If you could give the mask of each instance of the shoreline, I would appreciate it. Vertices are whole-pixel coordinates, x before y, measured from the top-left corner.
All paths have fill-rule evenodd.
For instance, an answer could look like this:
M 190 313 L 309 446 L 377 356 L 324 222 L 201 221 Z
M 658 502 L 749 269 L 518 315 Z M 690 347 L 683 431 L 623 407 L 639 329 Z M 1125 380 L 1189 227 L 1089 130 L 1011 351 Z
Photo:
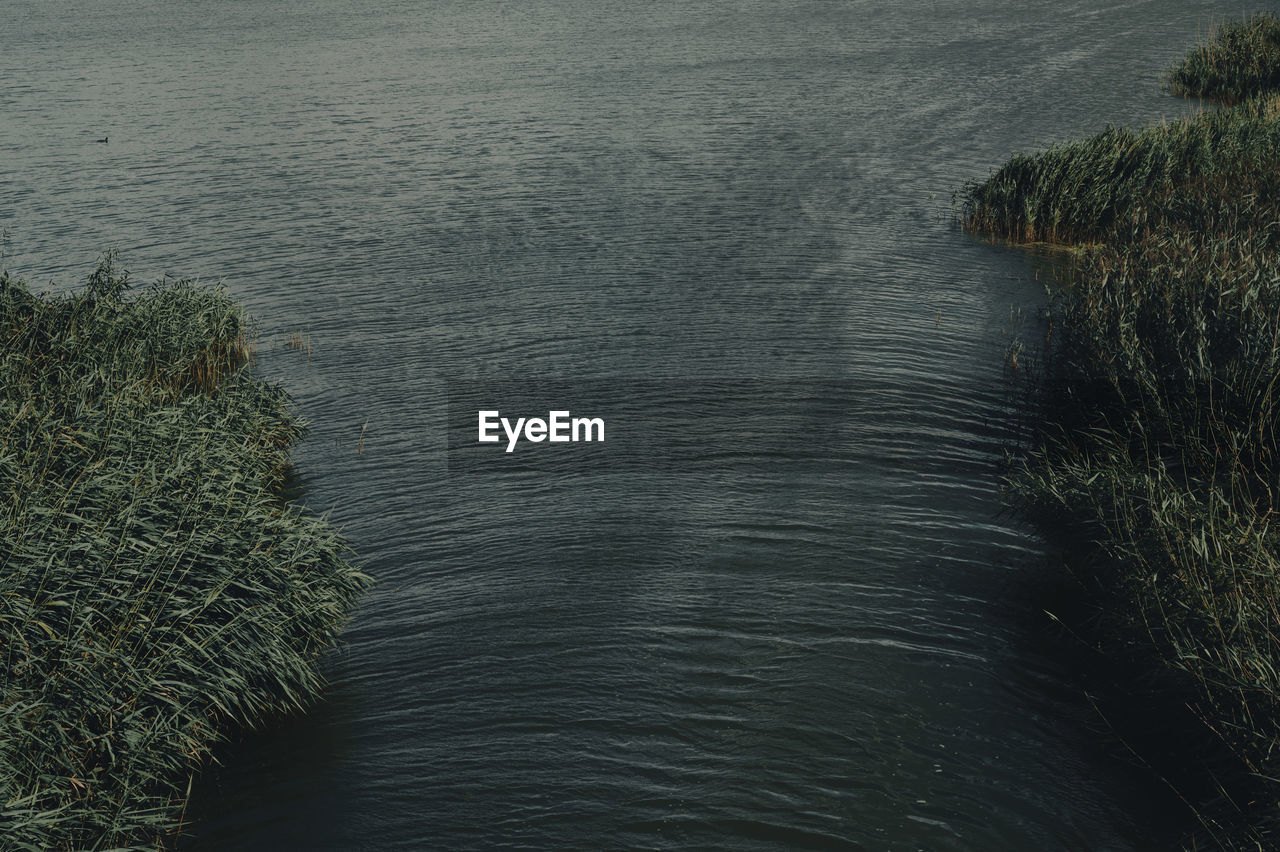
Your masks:
M 1272 662 L 1280 657 L 1280 527 L 1280 441 L 1274 425 L 1280 416 L 1280 93 L 1280 20 L 1269 13 L 1219 28 L 1166 76 L 1165 86 L 1177 94 L 1216 98 L 1225 106 L 1137 131 L 1110 127 L 1090 138 L 1011 158 L 987 179 L 959 190 L 963 226 L 972 233 L 1030 248 L 1048 241 L 1071 250 L 1070 286 L 1058 289 L 1046 314 L 1052 335 L 1039 349 L 1039 361 L 1015 375 L 1028 395 L 1029 436 L 1014 454 L 1005 484 L 1008 501 L 1047 538 L 1067 543 L 1076 552 L 1067 567 L 1087 586 L 1102 617 L 1090 637 L 1110 654 L 1153 679 L 1137 689 L 1156 717 L 1160 702 L 1185 702 L 1218 754 L 1201 774 L 1256 787 L 1254 802 L 1236 803 L 1225 788 L 1220 798 L 1185 798 L 1204 831 L 1186 842 L 1260 848 L 1280 825 L 1280 676 Z
M 0 637 L 12 675 L 0 690 L 0 785 L 5 791 L 6 838 L 17 848 L 86 848 L 151 849 L 164 846 L 180 831 L 190 778 L 227 733 L 306 708 L 323 686 L 315 662 L 333 643 L 369 579 L 350 564 L 346 542 L 326 523 L 289 504 L 279 495 L 292 446 L 303 430 L 284 391 L 249 375 L 248 321 L 238 305 L 220 291 L 179 281 L 158 283 L 127 299 L 130 283 L 108 252 L 82 292 L 63 297 L 35 296 L 22 281 L 0 272 L 0 423 L 0 482 L 9 508 L 4 559 L 0 569 Z

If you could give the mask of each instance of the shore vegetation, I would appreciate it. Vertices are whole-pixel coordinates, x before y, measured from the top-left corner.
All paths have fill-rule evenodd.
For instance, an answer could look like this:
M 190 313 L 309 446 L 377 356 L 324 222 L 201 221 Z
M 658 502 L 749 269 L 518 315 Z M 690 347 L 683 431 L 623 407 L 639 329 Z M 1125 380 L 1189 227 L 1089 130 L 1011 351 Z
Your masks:
M 169 280 L 129 294 L 130 281 L 107 254 L 80 293 L 59 297 L 35 295 L 21 280 L 0 272 L 0 523 L 4 527 L 0 564 L 0 813 L 5 850 L 156 849 L 177 832 L 191 775 L 227 732 L 309 704 L 322 686 L 316 658 L 332 644 L 368 578 L 350 564 L 345 542 L 329 524 L 283 501 L 278 490 L 289 468 L 289 449 L 302 430 L 283 391 L 250 375 L 247 318 L 222 291 Z
M 1269 41 L 1279 25 L 1265 14 L 1236 27 L 1224 27 L 1172 74 L 1178 91 L 1192 91 L 1188 68 L 1196 69 L 1196 91 L 1233 104 L 1139 131 L 1109 128 L 1088 139 L 1013 158 L 988 179 L 961 190 L 963 225 L 990 238 L 1024 243 L 1051 242 L 1073 246 L 1047 312 L 1048 337 L 1035 368 L 1030 437 L 1014 455 L 1006 484 L 1013 503 L 1052 538 L 1073 544 L 1072 567 L 1097 595 L 1110 648 L 1159 674 L 1149 695 L 1186 703 L 1224 760 L 1204 772 L 1247 777 L 1254 801 L 1234 800 L 1223 780 L 1218 801 L 1194 803 L 1205 834 L 1187 842 L 1241 848 L 1273 848 L 1280 839 L 1280 341 L 1280 99 L 1273 90 L 1280 80 L 1259 70 L 1266 56 L 1243 53 Z
M 1165 76 L 1165 85 L 1172 93 L 1185 96 L 1209 98 L 1226 103 L 1237 103 L 1263 90 L 1280 88 L 1280 18 L 1269 12 L 1255 15 L 1238 22 L 1226 22 L 1213 26 L 1206 40 L 1188 54 L 1183 62 L 1170 69 Z

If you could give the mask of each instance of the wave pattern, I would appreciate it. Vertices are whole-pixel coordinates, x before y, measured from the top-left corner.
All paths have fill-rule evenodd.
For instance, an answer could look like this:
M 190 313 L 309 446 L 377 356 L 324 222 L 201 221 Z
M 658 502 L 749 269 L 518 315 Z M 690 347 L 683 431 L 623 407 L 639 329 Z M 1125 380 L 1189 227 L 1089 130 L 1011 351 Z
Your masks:
M 1154 77 L 1220 3 L 949 2 L 922 7 L 861 1 L 628 3 L 575 0 L 219 4 L 16 0 L 6 12 L 0 200 L 7 266 L 31 280 L 73 285 L 114 244 L 143 281 L 163 274 L 220 277 L 262 322 L 258 370 L 286 384 L 314 429 L 297 456 L 303 499 L 341 522 L 377 583 L 332 667 L 329 699 L 307 716 L 245 740 L 199 783 L 189 849 L 1146 849 L 1167 827 L 1157 782 L 1116 760 L 1091 709 L 1058 664 L 1025 639 L 1046 552 L 1000 512 L 995 476 L 1010 423 L 1000 380 L 1004 346 L 1039 303 L 1034 267 L 1021 255 L 973 243 L 950 224 L 949 191 L 1022 147 L 1185 108 L 1158 95 Z M 574 470 L 450 473 L 444 434 L 450 375 L 583 381 L 629 376 L 700 388 L 713 379 L 759 380 L 751 411 L 824 436 L 821 445 L 754 445 L 747 424 L 728 418 L 699 427 L 708 464 L 696 469 Z M 848 395 L 797 401 L 796 393 L 828 380 Z M 682 400 L 654 398 L 657 419 Z M 283 346 L 296 333 L 309 351 Z

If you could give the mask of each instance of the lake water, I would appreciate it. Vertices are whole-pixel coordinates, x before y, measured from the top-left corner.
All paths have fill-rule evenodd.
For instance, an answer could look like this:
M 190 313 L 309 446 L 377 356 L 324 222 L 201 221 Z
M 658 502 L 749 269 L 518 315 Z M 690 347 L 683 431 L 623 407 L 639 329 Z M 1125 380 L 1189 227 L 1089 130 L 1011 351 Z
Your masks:
M 623 849 L 1117 850 L 1163 848 L 1190 825 L 1151 773 L 1132 763 L 1083 694 L 1077 669 L 1044 635 L 1054 557 L 1000 508 L 996 474 L 1010 423 L 1001 376 L 1004 346 L 1044 299 L 1030 258 L 968 238 L 952 222 L 950 191 L 1023 151 L 1119 123 L 1142 124 L 1193 108 L 1160 92 L 1157 78 L 1215 17 L 1239 14 L 1229 2 L 733 2 L 256 0 L 252 2 L 8 2 L 0 67 L 0 212 L 7 267 L 34 283 L 79 284 L 101 250 L 115 245 L 141 282 L 166 274 L 223 281 L 260 321 L 258 371 L 292 391 L 313 432 L 296 452 L 303 501 L 341 525 L 376 583 L 327 668 L 331 687 L 314 711 L 233 743 L 195 788 L 187 850 Z M 645 423 L 650 450 L 620 465 L 567 452 L 524 470 L 468 467 L 446 450 L 446 412 L 461 393 L 502 395 L 529 382 L 552 382 L 571 409 L 581 388 L 607 389 Z M 663 423 L 686 444 L 664 457 Z

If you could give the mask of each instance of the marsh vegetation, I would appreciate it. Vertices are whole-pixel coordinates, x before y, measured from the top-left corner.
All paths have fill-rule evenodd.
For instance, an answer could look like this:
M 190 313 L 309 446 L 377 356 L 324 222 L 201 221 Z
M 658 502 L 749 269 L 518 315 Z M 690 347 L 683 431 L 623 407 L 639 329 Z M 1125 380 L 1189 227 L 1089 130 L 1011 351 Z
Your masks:
M 1173 93 L 1186 96 L 1210 98 L 1227 103 L 1237 103 L 1263 90 L 1280 87 L 1280 20 L 1272 13 L 1263 13 L 1242 20 L 1221 23 L 1212 28 L 1207 39 L 1187 55 L 1183 62 L 1169 70 L 1165 79 L 1166 85 Z
M 316 657 L 331 644 L 368 578 L 350 565 L 344 540 L 327 523 L 285 503 L 278 494 L 300 426 L 283 391 L 257 379 L 244 368 L 250 356 L 246 316 L 225 293 L 179 281 L 158 283 L 131 297 L 128 278 L 107 255 L 78 295 L 38 297 L 21 281 L 0 273 L 0 490 L 3 494 L 4 549 L 0 554 L 0 647 L 6 676 L 0 682 L 0 782 L 6 849 L 153 849 L 178 828 L 190 776 L 225 732 L 307 705 L 322 686 Z
M 1217 844 L 1257 848 L 1274 842 L 1280 773 L 1280 440 L 1280 110 L 1276 58 L 1255 45 L 1279 45 L 1276 18 L 1265 14 L 1238 26 L 1224 26 L 1170 75 L 1175 91 L 1216 96 L 1236 105 L 1138 131 L 1110 128 L 1089 139 L 1012 159 L 988 180 L 963 190 L 963 223 L 977 233 L 1011 241 L 1063 243 L 1073 248 L 1048 312 L 1048 335 L 1035 370 L 1031 435 L 1015 459 L 1006 485 L 1016 505 L 1052 536 L 1088 546 L 1071 564 L 1102 602 L 1108 647 L 1158 671 L 1156 699 L 1185 701 L 1219 747 L 1225 763 L 1204 771 L 1249 776 L 1264 793 L 1258 802 L 1233 801 L 1224 782 L 1222 801 L 1196 803 L 1207 835 Z

